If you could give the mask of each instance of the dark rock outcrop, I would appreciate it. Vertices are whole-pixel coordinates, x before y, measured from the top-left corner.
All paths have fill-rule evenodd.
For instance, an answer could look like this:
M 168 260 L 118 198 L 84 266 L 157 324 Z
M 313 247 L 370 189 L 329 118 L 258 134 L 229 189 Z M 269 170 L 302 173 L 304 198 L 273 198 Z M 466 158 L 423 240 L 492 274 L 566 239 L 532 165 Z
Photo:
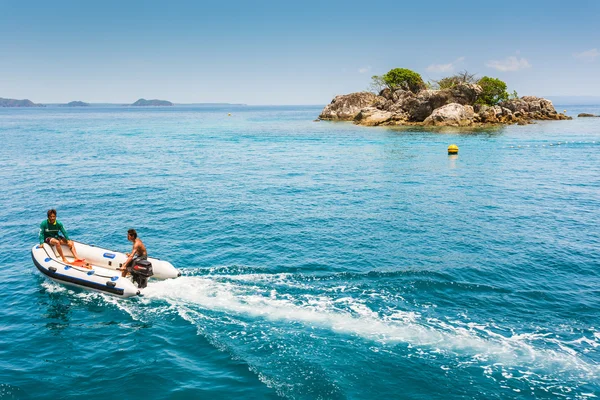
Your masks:
M 521 122 L 525 123 L 528 122 L 523 119 L 523 112 L 519 111 L 513 112 L 508 108 L 499 106 L 475 105 L 474 108 L 475 114 L 474 121 L 483 124 L 511 124 Z
M 27 99 L 21 100 L 2 98 L 0 98 L 0 107 L 44 107 L 44 105 L 40 104 L 33 103 L 33 102 Z
M 140 99 L 134 103 L 130 105 L 135 106 L 173 106 L 173 103 L 169 102 L 169 101 L 153 99 L 152 100 Z
M 579 116 L 577 117 L 600 117 L 600 115 L 596 115 L 587 113 L 581 113 L 577 115 Z
M 418 122 L 424 121 L 434 110 L 443 106 L 451 102 L 451 97 L 449 92 L 444 90 L 423 90 L 417 94 L 413 101 L 406 101 L 406 109 L 409 115 L 411 121 Z
M 452 102 L 457 103 L 463 105 L 473 105 L 481 94 L 482 90 L 481 86 L 474 84 L 463 83 L 453 87 L 450 89 L 448 89 L 451 94 Z

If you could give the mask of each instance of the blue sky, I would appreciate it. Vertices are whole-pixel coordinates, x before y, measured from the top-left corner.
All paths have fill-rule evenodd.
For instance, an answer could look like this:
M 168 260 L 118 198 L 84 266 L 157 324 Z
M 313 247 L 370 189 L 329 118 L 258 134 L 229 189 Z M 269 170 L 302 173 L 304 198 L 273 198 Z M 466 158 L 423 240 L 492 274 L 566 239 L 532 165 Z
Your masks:
M 72 101 L 130 103 L 140 98 L 158 98 L 180 103 L 222 102 L 254 104 L 326 104 L 336 95 L 368 89 L 371 75 L 386 73 L 390 68 L 403 67 L 418 71 L 425 80 L 441 78 L 464 69 L 474 73 L 500 78 L 521 95 L 560 96 L 600 96 L 600 1 L 412 1 L 407 4 L 400 1 L 256 1 L 250 2 L 232 1 L 26 1 L 0 0 L 0 97 L 32 100 L 41 103 L 56 103 Z

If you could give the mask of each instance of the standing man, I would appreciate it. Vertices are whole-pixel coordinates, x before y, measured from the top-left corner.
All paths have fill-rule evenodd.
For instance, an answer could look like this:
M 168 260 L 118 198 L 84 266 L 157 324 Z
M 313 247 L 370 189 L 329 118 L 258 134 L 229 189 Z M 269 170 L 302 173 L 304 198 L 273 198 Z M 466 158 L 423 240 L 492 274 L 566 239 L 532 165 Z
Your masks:
M 133 266 L 137 260 L 147 260 L 147 253 L 146 248 L 142 241 L 137 237 L 137 233 L 135 229 L 129 229 L 127 237 L 133 244 L 131 253 L 127 253 L 128 258 L 122 265 L 121 269 L 122 273 L 122 277 L 126 277 L 127 273 L 128 273 L 127 269 L 129 265 Z
M 41 246 L 44 243 L 55 246 L 64 263 L 69 263 L 65 257 L 62 249 L 61 244 L 67 245 L 70 249 L 76 261 L 84 261 L 77 255 L 73 241 L 70 240 L 66 230 L 61 222 L 57 220 L 57 213 L 55 209 L 51 209 L 47 211 L 47 220 L 45 220 L 40 224 L 39 241 Z M 62 236 L 59 235 L 60 232 Z

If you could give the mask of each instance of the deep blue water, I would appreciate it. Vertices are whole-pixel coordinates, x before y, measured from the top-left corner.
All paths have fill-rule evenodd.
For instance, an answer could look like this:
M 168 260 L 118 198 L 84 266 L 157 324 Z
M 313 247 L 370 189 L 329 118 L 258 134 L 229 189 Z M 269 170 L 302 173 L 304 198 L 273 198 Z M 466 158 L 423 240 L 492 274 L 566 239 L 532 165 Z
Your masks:
M 0 199 L 0 398 L 254 399 L 362 399 L 366 398 L 449 399 L 593 398 L 600 395 L 600 119 L 577 119 L 470 132 L 358 127 L 348 123 L 313 122 L 322 107 L 221 107 L 124 108 L 123 107 L 0 109 Z M 130 250 L 125 231 L 135 227 L 152 255 L 169 260 L 184 272 L 182 278 L 150 284 L 143 298 L 124 300 L 67 288 L 44 279 L 31 263 L 30 248 L 36 243 L 38 227 L 48 208 L 55 208 L 73 239 L 121 251 Z M 565 106 L 570 116 L 582 112 L 600 113 L 600 106 Z M 453 143 L 460 147 L 459 156 L 447 156 L 446 148 Z

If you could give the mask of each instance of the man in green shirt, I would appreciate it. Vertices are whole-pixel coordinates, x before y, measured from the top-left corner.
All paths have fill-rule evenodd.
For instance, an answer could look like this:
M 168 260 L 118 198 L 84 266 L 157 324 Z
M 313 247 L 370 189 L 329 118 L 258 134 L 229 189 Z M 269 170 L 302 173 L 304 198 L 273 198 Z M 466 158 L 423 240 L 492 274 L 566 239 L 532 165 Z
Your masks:
M 47 220 L 45 220 L 40 224 L 39 241 L 41 246 L 44 243 L 55 246 L 64 263 L 68 263 L 63 253 L 61 244 L 67 245 L 70 249 L 76 261 L 82 261 L 77 254 L 75 248 L 73 241 L 70 240 L 66 231 L 62 223 L 56 219 L 57 213 L 55 209 L 51 209 L 47 211 Z M 60 232 L 62 236 L 59 235 Z

